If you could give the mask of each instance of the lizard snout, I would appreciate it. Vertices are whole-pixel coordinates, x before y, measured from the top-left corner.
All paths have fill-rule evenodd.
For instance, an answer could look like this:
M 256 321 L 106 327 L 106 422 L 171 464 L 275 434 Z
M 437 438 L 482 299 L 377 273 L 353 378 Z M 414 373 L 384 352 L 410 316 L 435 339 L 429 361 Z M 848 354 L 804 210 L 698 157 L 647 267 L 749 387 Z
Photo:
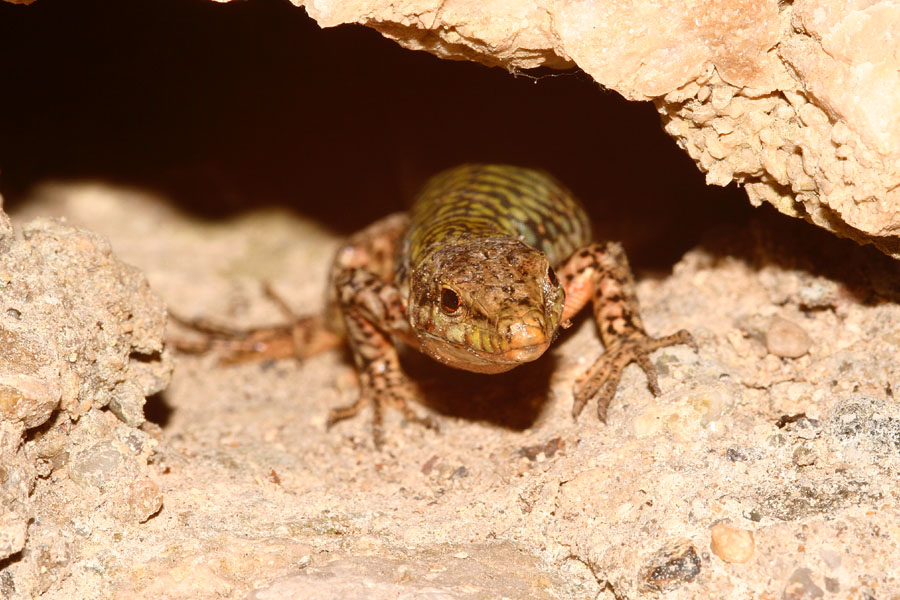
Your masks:
M 550 335 L 546 327 L 546 319 L 541 312 L 533 310 L 524 315 L 509 319 L 506 323 L 501 323 L 501 331 L 506 330 L 510 350 L 518 350 L 541 346 L 545 346 L 549 341 Z

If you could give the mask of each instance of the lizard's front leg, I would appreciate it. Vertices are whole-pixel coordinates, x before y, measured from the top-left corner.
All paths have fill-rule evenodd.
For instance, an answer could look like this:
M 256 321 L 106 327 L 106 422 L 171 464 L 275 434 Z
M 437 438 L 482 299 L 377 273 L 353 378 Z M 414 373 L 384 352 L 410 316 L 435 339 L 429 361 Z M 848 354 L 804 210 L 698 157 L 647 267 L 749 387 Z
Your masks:
M 342 420 L 355 416 L 367 404 L 371 404 L 373 411 L 373 437 L 376 448 L 383 446 L 383 408 L 387 405 L 395 407 L 402 412 L 407 420 L 434 429 L 438 428 L 432 419 L 418 416 L 407 403 L 416 396 L 414 388 L 401 368 L 392 336 L 409 339 L 409 327 L 405 313 L 405 303 L 401 293 L 394 285 L 382 280 L 364 268 L 349 268 L 338 273 L 334 279 L 340 307 L 354 359 L 359 373 L 360 395 L 352 404 L 334 409 L 330 412 L 327 423 L 329 427 Z
M 653 395 L 660 395 L 656 369 L 650 359 L 650 353 L 660 348 L 677 344 L 687 344 L 697 348 L 688 330 L 681 330 L 674 334 L 658 338 L 647 336 L 641 319 L 634 281 L 623 247 L 614 241 L 603 244 L 594 244 L 575 253 L 557 272 L 566 292 L 566 301 L 562 316 L 563 323 L 581 310 L 590 300 L 593 304 L 593 314 L 606 352 L 577 380 L 574 394 L 573 417 L 577 417 L 588 401 L 596 396 L 598 417 L 605 422 L 607 409 L 616 392 L 622 371 L 629 363 L 636 362 L 646 374 Z

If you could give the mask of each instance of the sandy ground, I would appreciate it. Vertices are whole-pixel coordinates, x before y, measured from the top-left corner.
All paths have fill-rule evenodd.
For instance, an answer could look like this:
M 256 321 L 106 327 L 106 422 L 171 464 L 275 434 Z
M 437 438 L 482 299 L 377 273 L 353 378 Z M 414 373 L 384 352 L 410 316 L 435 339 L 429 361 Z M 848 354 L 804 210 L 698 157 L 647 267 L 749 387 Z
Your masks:
M 476 599 L 487 598 L 900 598 L 900 504 L 896 485 L 900 460 L 900 321 L 897 265 L 878 253 L 783 219 L 712 234 L 705 244 L 688 252 L 669 273 L 637 273 L 644 320 L 653 335 L 689 328 L 700 348 L 672 347 L 654 353 L 663 394 L 654 399 L 639 368 L 628 367 L 604 426 L 588 406 L 577 422 L 571 418 L 572 380 L 602 349 L 591 322 L 583 319 L 539 362 L 502 376 L 476 376 L 443 369 L 412 355 L 405 364 L 422 386 L 421 412 L 435 415 L 441 431 L 427 431 L 389 413 L 384 451 L 374 451 L 367 414 L 325 430 L 327 410 L 354 399 L 355 375 L 345 353 L 333 350 L 299 363 L 291 359 L 220 368 L 215 355 L 178 355 L 171 385 L 146 406 L 156 446 L 146 469 L 163 494 L 162 510 L 141 525 L 82 515 L 59 526 L 67 535 L 66 553 L 43 598 L 392 598 Z M 176 313 L 242 328 L 277 323 L 284 317 L 261 290 L 267 281 L 300 314 L 321 308 L 328 263 L 339 239 L 315 224 L 284 212 L 248 213 L 232 221 L 198 222 L 141 193 L 86 184 L 45 187 L 12 218 L 17 226 L 35 215 L 65 215 L 70 222 L 108 236 L 116 256 L 146 272 L 152 287 Z M 65 466 L 53 477 L 41 479 L 33 495 L 39 511 L 65 476 Z

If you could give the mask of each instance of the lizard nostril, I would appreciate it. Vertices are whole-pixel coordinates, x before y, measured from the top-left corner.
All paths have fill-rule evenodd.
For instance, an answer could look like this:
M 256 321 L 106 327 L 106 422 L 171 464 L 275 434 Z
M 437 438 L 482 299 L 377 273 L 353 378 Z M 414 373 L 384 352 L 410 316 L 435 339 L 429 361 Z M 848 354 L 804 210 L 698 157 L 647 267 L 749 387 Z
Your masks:
M 553 287 L 558 287 L 560 283 L 556 274 L 552 267 L 548 267 L 547 273 L 547 277 L 549 281 Z
M 523 348 L 546 343 L 547 337 L 542 316 L 539 313 L 533 312 L 518 319 L 509 325 L 508 334 L 510 348 Z

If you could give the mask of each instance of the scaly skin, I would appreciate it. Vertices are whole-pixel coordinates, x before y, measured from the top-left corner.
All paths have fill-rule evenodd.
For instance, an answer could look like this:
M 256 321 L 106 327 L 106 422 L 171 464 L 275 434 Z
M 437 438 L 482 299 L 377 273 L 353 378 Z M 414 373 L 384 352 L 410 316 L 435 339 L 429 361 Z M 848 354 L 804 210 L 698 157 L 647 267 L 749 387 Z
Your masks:
M 651 392 L 660 394 L 656 371 L 648 356 L 656 349 L 675 344 L 695 344 L 686 330 L 661 338 L 648 337 L 641 321 L 633 279 L 622 246 L 615 242 L 592 243 L 589 220 L 583 208 L 564 187 L 546 173 L 518 167 L 498 165 L 464 165 L 438 174 L 426 184 L 409 213 L 388 216 L 350 238 L 335 258 L 330 289 L 330 316 L 346 333 L 360 376 L 360 396 L 354 404 L 331 411 L 328 426 L 357 414 L 367 404 L 373 405 L 373 433 L 376 446 L 383 444 L 382 415 L 385 404 L 401 409 L 408 419 L 433 428 L 434 421 L 417 416 L 407 403 L 415 394 L 399 364 L 395 342 L 399 339 L 451 367 L 483 373 L 500 373 L 540 357 L 568 321 L 590 301 L 605 351 L 575 383 L 573 414 L 576 418 L 590 399 L 597 398 L 597 413 L 603 422 L 625 366 L 636 361 L 646 374 Z M 318 339 L 310 330 L 326 321 L 307 318 L 291 332 L 292 341 Z M 257 342 L 253 350 L 271 357 L 275 354 Z M 309 354 L 302 348 L 294 348 L 294 356 Z
M 590 225 L 586 214 L 564 187 L 540 172 L 508 166 L 467 165 L 443 172 L 428 182 L 412 207 L 397 286 L 408 291 L 407 316 L 422 351 L 438 361 L 460 369 L 488 373 L 502 372 L 539 357 L 553 340 L 560 323 L 565 295 L 552 269 L 590 240 Z M 458 305 L 457 310 L 448 310 L 447 301 Z
M 329 425 L 357 414 L 366 403 L 374 404 L 374 440 L 381 445 L 382 405 L 397 405 L 409 419 L 434 425 L 411 412 L 406 401 L 413 395 L 398 362 L 393 339 L 401 339 L 440 362 L 456 368 L 483 373 L 500 373 L 540 357 L 562 327 L 590 301 L 606 351 L 576 383 L 573 413 L 576 418 L 590 398 L 598 398 L 598 416 L 603 421 L 625 366 L 634 361 L 645 371 L 653 394 L 661 393 L 649 353 L 664 346 L 694 342 L 686 330 L 661 338 L 648 337 L 642 325 L 633 279 L 622 247 L 618 243 L 592 244 L 589 221 L 585 211 L 566 189 L 545 173 L 512 166 L 466 165 L 442 172 L 427 183 L 408 214 L 392 215 L 353 237 L 339 253 L 334 266 L 334 289 L 361 377 L 360 400 L 330 413 Z

